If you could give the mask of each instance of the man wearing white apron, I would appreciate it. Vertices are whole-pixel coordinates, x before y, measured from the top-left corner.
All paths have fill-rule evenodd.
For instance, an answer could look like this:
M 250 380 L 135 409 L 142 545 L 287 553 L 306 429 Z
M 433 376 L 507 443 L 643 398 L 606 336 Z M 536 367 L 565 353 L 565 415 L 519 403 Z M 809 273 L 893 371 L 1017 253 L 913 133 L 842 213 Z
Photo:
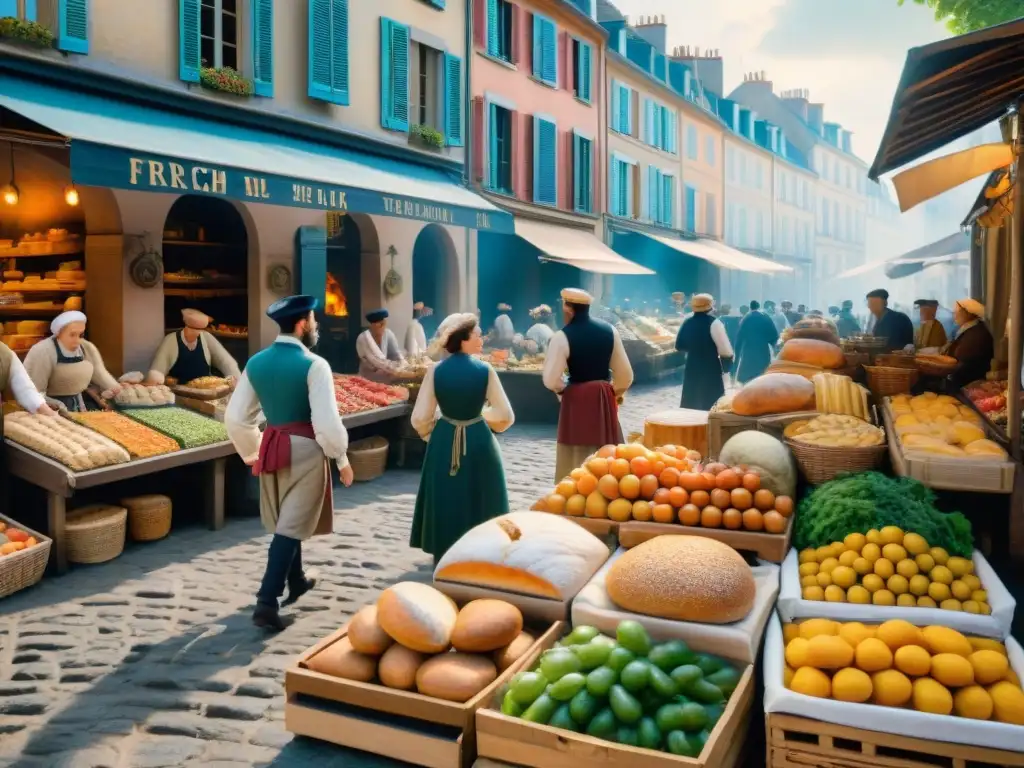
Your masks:
M 419 319 L 424 315 L 425 307 L 423 302 L 416 302 L 413 306 L 413 315 L 406 332 L 405 339 L 405 351 L 407 356 L 411 358 L 417 357 L 425 353 L 427 349 L 426 333 Z
M 387 326 L 388 310 L 381 308 L 364 315 L 370 326 L 356 338 L 356 351 L 360 361 L 358 373 L 362 377 L 376 382 L 389 383 L 393 381 L 398 367 L 405 359 L 394 333 Z

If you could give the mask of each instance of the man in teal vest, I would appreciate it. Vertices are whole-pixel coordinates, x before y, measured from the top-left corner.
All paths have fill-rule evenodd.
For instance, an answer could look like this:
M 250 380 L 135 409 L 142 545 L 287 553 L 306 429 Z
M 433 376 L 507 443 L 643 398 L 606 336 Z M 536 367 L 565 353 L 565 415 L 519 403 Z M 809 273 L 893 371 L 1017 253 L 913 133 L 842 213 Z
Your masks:
M 225 412 L 225 425 L 236 450 L 259 478 L 261 518 L 267 531 L 273 534 L 265 574 L 259 590 L 253 620 L 257 626 L 281 631 L 291 622 L 280 615 L 278 601 L 287 585 L 289 594 L 283 605 L 292 604 L 315 585 L 315 580 L 306 576 L 302 568 L 301 541 L 311 536 L 332 532 L 333 514 L 332 482 L 329 460 L 335 460 L 344 486 L 352 484 L 353 474 L 347 458 L 348 436 L 336 406 L 333 376 L 328 362 L 311 351 L 318 341 L 318 327 L 314 313 L 318 300 L 306 294 L 284 298 L 268 307 L 267 314 L 280 326 L 280 334 L 273 344 L 250 358 Z M 266 426 L 261 435 L 260 424 L 265 417 Z

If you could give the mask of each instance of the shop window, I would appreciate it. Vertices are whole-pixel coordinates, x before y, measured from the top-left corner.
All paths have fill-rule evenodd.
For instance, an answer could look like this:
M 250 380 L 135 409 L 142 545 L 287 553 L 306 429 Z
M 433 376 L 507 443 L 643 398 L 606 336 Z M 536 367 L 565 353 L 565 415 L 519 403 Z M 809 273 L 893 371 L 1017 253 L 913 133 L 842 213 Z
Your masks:
M 495 191 L 511 195 L 513 191 L 512 170 L 512 112 L 495 104 L 490 104 L 489 113 L 489 142 L 490 146 L 489 159 L 489 188 Z
M 237 0 L 201 0 L 200 15 L 200 56 L 202 66 L 217 68 L 228 67 L 239 70 L 239 21 L 237 7 Z
M 437 128 L 441 128 L 440 102 L 441 64 L 443 53 L 422 43 L 413 42 L 412 45 L 411 100 L 413 107 L 412 121 L 417 124 Z

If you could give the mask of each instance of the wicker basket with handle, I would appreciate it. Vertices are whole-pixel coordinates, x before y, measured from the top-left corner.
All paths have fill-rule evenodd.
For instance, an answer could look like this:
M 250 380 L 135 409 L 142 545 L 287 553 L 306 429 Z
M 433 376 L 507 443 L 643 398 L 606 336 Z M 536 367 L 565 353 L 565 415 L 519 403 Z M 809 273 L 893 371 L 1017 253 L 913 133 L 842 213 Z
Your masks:
M 172 501 L 168 496 L 156 494 L 150 494 L 122 499 L 120 504 L 128 510 L 128 529 L 132 539 L 136 541 L 153 541 L 161 539 L 168 535 L 171 527 L 172 517 Z
M 0 514 L 0 522 L 4 523 L 5 529 L 10 528 L 20 529 L 38 542 L 33 546 L 8 555 L 0 556 L 0 598 L 5 597 L 35 584 L 41 580 L 47 564 L 52 542 L 48 537 L 26 527 L 6 516 Z
M 374 436 L 353 442 L 348 449 L 348 458 L 353 470 L 354 481 L 365 482 L 383 476 L 387 463 L 389 444 L 385 438 L 378 436 Z
M 847 447 L 812 445 L 788 438 L 786 442 L 794 456 L 801 472 L 812 485 L 820 485 L 834 479 L 840 475 L 867 471 L 877 468 L 882 462 L 889 447 L 884 441 L 881 445 L 862 447 Z
M 912 368 L 901 368 L 881 366 L 864 366 L 867 376 L 869 390 L 878 398 L 899 394 L 909 393 L 920 377 L 916 367 Z
M 127 524 L 127 508 L 105 504 L 93 504 L 68 513 L 65 527 L 67 558 L 69 562 L 86 564 L 107 562 L 120 555 L 124 547 Z

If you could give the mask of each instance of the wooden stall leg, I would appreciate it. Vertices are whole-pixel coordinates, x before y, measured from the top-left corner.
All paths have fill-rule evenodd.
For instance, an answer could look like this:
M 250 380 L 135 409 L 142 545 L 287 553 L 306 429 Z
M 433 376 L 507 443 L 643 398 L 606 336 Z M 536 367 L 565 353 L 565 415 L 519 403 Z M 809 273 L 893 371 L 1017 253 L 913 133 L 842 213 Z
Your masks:
M 65 533 L 66 509 L 66 498 L 54 493 L 47 493 L 48 523 L 48 533 L 52 540 L 51 548 L 53 565 L 58 576 L 66 573 L 68 568 Z
M 204 496 L 205 514 L 208 527 L 212 530 L 218 530 L 224 527 L 225 521 L 225 470 L 226 462 L 225 458 L 219 458 L 207 463 L 205 468 L 206 476 L 204 486 Z

